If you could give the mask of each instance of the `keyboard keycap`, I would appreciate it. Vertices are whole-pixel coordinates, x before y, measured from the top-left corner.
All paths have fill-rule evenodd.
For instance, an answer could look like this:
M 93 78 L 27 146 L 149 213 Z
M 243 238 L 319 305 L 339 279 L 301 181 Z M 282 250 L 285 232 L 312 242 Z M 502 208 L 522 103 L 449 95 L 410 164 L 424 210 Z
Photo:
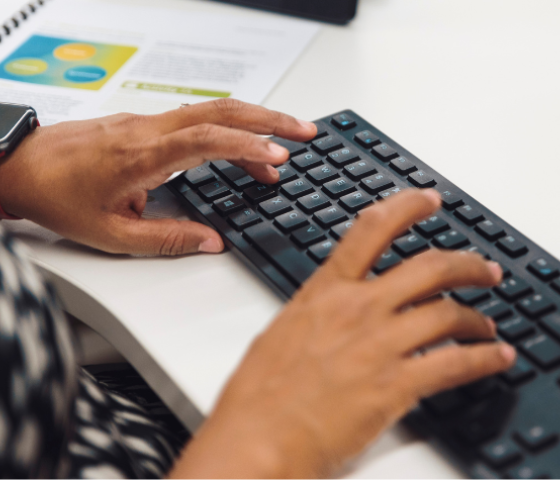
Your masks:
M 253 203 L 258 203 L 273 197 L 277 195 L 277 188 L 273 186 L 269 185 L 261 184 L 257 184 L 244 190 L 243 195 L 246 199 Z
M 560 280 L 554 280 L 550 285 L 552 289 L 558 293 L 560 293 Z
M 515 434 L 516 439 L 525 447 L 532 451 L 536 451 L 540 450 L 554 442 L 558 439 L 558 433 L 552 430 L 547 426 L 543 424 L 538 424 L 524 429 L 518 430 Z
M 300 212 L 295 211 L 291 211 L 278 216 L 273 223 L 280 228 L 283 232 L 289 232 L 305 225 L 309 223 L 305 215 Z
M 520 311 L 526 315 L 531 318 L 537 318 L 546 314 L 552 312 L 557 308 L 555 304 L 547 297 L 541 294 L 536 294 L 525 298 L 519 301 L 516 306 Z
M 329 153 L 327 158 L 329 162 L 337 168 L 341 168 L 345 165 L 349 163 L 360 159 L 358 153 L 354 150 L 350 148 L 345 148 Z
M 322 122 L 314 122 L 317 128 L 317 134 L 314 138 L 313 140 L 320 138 L 327 135 L 329 133 L 327 128 L 325 124 Z
M 523 356 L 518 355 L 514 366 L 505 372 L 500 375 L 507 383 L 513 386 L 518 385 L 532 378 L 536 375 L 535 369 L 531 366 L 529 362 L 522 357 Z
M 516 317 L 499 322 L 497 326 L 498 333 L 504 337 L 508 342 L 514 342 L 524 337 L 535 333 L 535 325 L 523 317 L 517 315 Z
M 224 178 L 238 190 L 244 189 L 256 184 L 257 182 L 245 172 L 242 168 L 235 166 L 224 160 L 219 160 L 211 163 L 211 168 Z
M 355 181 L 358 181 L 366 176 L 371 175 L 377 172 L 375 165 L 370 159 L 364 159 L 348 165 L 344 166 L 344 173 L 350 178 Z
M 527 253 L 528 249 L 526 245 L 523 244 L 512 236 L 507 236 L 497 242 L 496 246 L 505 253 L 509 256 L 513 258 L 517 258 Z
M 324 232 L 317 227 L 313 225 L 308 225 L 300 229 L 295 230 L 292 234 L 292 239 L 301 247 L 306 247 L 313 244 L 318 242 L 326 238 Z
M 268 218 L 273 218 L 292 209 L 290 203 L 284 198 L 280 196 L 276 196 L 259 204 L 259 211 L 264 214 Z
M 279 172 L 280 176 L 278 183 L 279 184 L 285 183 L 285 182 L 293 180 L 298 177 L 296 171 L 289 166 L 287 165 L 283 165 L 275 168 Z
M 336 199 L 351 192 L 356 190 L 355 185 L 348 180 L 343 178 L 338 178 L 324 184 L 322 188 L 323 191 L 332 198 Z
M 554 313 L 545 316 L 540 319 L 539 324 L 540 326 L 558 340 L 560 340 L 560 313 Z
M 513 310 L 505 303 L 501 300 L 495 298 L 483 304 L 478 306 L 477 309 L 483 314 L 490 317 L 495 320 L 500 320 L 509 317 L 513 314 Z
M 393 242 L 393 249 L 402 256 L 406 258 L 427 249 L 428 247 L 428 243 L 418 235 L 412 234 L 411 235 L 407 235 L 398 239 Z
M 455 210 L 454 215 L 458 217 L 461 221 L 468 225 L 474 225 L 480 221 L 484 220 L 484 216 L 476 209 L 469 205 L 465 205 L 460 207 Z
M 494 241 L 506 235 L 506 232 L 500 227 L 490 220 L 485 220 L 480 222 L 475 226 L 474 230 L 486 239 L 490 241 Z
M 463 234 L 455 230 L 450 231 L 442 234 L 437 235 L 433 241 L 433 243 L 436 247 L 446 249 L 458 249 L 467 245 L 469 245 L 470 242 L 467 237 Z
M 447 210 L 453 210 L 458 207 L 464 204 L 464 202 L 461 197 L 457 194 L 447 190 L 446 191 L 440 192 L 442 200 L 443 207 Z
M 208 164 L 204 164 L 186 171 L 183 175 L 188 185 L 192 187 L 198 187 L 211 182 L 215 180 L 216 178 L 212 171 L 208 168 Z
M 277 137 L 273 137 L 272 141 L 287 149 L 291 157 L 295 156 L 307 151 L 307 146 L 301 143 Z
M 500 439 L 502 440 L 495 441 L 481 449 L 481 455 L 486 462 L 493 467 L 499 469 L 522 458 L 522 454 L 520 449 L 511 439 Z
M 462 250 L 471 252 L 476 253 L 477 253 L 482 256 L 489 260 L 491 258 L 487 251 L 486 251 L 478 246 L 474 245 L 472 245 L 462 249 Z
M 392 160 L 389 165 L 394 170 L 401 175 L 407 175 L 417 170 L 416 165 L 411 161 L 405 157 L 401 156 Z
M 430 188 L 434 187 L 437 183 L 434 178 L 422 170 L 417 171 L 412 173 L 407 177 L 408 181 L 418 188 Z
M 454 290 L 451 294 L 452 297 L 459 302 L 467 305 L 472 306 L 490 298 L 491 294 L 489 290 L 480 288 L 459 288 L 461 289 Z
M 450 229 L 449 225 L 444 219 L 439 216 L 433 216 L 418 223 L 413 227 L 426 238 L 430 238 L 437 234 Z
M 306 152 L 296 156 L 291 159 L 291 163 L 300 171 L 306 171 L 311 168 L 318 166 L 322 164 L 322 158 L 314 152 Z
M 549 474 L 544 470 L 539 469 L 538 467 L 532 464 L 528 465 L 524 464 L 514 468 L 506 473 L 505 478 L 517 480 L 518 479 L 541 479 L 552 478 L 550 474 Z
M 383 191 L 379 192 L 378 197 L 378 199 L 385 199 L 396 194 L 401 192 L 403 188 L 396 186 Z
M 279 189 L 284 195 L 293 200 L 299 197 L 310 193 L 314 191 L 313 187 L 307 180 L 303 179 L 298 179 L 291 182 L 285 184 Z
M 348 220 L 332 227 L 330 231 L 331 234 L 335 239 L 340 240 L 354 224 L 353 220 Z
M 259 215 L 258 215 L 250 208 L 246 208 L 241 211 L 233 214 L 228 218 L 228 222 L 238 231 L 253 225 L 262 221 Z
M 346 195 L 340 198 L 338 203 L 346 210 L 351 213 L 354 213 L 369 205 L 373 203 L 372 197 L 366 193 L 357 191 Z
M 214 202 L 213 207 L 220 215 L 225 216 L 230 214 L 245 207 L 245 203 L 235 195 L 232 195 L 225 198 L 218 200 Z
M 326 207 L 330 205 L 329 199 L 323 194 L 319 192 L 315 192 L 313 193 L 299 198 L 296 204 L 300 208 L 305 212 L 309 214 Z
M 322 165 L 312 169 L 308 171 L 306 175 L 313 183 L 317 185 L 321 185 L 326 182 L 338 177 L 339 176 L 338 171 L 334 168 L 330 166 L 326 165 Z
M 543 333 L 523 342 L 519 348 L 532 360 L 538 365 L 543 368 L 546 369 L 553 367 L 560 363 L 560 345 Z
M 394 186 L 394 182 L 386 176 L 382 174 L 375 174 L 361 180 L 360 185 L 363 188 L 369 193 L 374 195 L 382 191 Z
M 360 145 L 365 148 L 368 148 L 380 143 L 380 139 L 369 130 L 364 131 L 360 132 L 355 135 L 354 140 Z
M 380 143 L 382 144 L 377 145 L 372 149 L 372 153 L 378 158 L 383 161 L 388 161 L 394 158 L 398 157 L 398 153 L 391 147 L 384 143 Z
M 553 265 L 547 260 L 543 258 L 539 258 L 529 263 L 527 268 L 532 274 L 536 276 L 540 279 L 544 281 L 549 281 L 559 276 L 560 273 L 557 267 Z
M 322 227 L 327 228 L 338 223 L 342 222 L 348 218 L 346 212 L 339 207 L 335 206 L 332 206 L 325 209 L 319 211 L 314 214 L 313 217 Z
M 513 276 L 505 280 L 497 287 L 496 286 L 496 291 L 501 297 L 510 302 L 513 302 L 533 292 L 533 288 L 524 280 L 517 277 Z
M 316 264 L 304 254 L 297 251 L 286 237 L 280 234 L 271 226 L 263 223 L 248 227 L 244 232 L 244 237 L 254 245 L 272 264 L 286 275 L 290 281 L 299 286 L 307 280 L 314 272 L 316 268 Z
M 331 152 L 338 149 L 342 148 L 343 146 L 342 142 L 336 137 L 332 135 L 328 135 L 328 136 L 312 141 L 312 146 L 315 151 L 322 155 L 326 155 Z
M 343 131 L 348 130 L 356 126 L 356 123 L 352 117 L 346 114 L 339 114 L 334 116 L 331 120 L 331 122 L 334 126 Z
M 322 263 L 332 252 L 335 246 L 336 246 L 336 242 L 329 240 L 324 241 L 312 246 L 308 249 L 309 256 L 318 263 Z
M 373 269 L 374 273 L 380 274 L 393 267 L 401 263 L 403 259 L 391 250 L 389 250 L 382 254 L 377 263 Z
M 231 190 L 222 181 L 216 181 L 209 184 L 207 184 L 199 188 L 198 193 L 206 202 L 210 203 L 217 199 L 231 194 Z

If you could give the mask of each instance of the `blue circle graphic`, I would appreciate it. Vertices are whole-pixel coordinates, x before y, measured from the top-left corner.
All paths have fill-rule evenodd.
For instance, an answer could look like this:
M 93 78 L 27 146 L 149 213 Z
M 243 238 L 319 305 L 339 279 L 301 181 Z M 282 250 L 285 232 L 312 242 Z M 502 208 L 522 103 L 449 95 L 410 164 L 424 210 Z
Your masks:
M 98 81 L 104 78 L 108 73 L 102 68 L 95 66 L 77 66 L 69 69 L 64 73 L 64 77 L 67 81 L 77 83 L 88 83 Z

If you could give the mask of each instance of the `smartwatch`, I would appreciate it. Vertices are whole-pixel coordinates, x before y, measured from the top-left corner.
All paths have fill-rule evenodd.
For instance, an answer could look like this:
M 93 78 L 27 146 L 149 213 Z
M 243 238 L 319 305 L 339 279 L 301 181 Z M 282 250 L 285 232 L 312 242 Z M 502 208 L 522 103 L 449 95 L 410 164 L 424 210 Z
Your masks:
M 25 137 L 39 126 L 36 111 L 30 106 L 0 102 L 0 161 L 5 156 L 12 152 Z M 0 219 L 17 219 L 18 217 L 11 216 L 4 211 L 0 204 Z

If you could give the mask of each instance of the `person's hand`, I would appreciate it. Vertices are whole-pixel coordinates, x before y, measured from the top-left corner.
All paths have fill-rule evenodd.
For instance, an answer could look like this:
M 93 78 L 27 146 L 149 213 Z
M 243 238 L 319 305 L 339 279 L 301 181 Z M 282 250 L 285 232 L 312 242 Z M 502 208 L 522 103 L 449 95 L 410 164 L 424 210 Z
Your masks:
M 140 218 L 146 204 L 148 190 L 157 188 L 175 171 L 190 169 L 210 160 L 227 159 L 242 167 L 254 178 L 264 183 L 276 183 L 279 173 L 270 166 L 284 163 L 289 155 L 286 149 L 258 135 L 276 135 L 297 141 L 308 141 L 317 134 L 313 123 L 299 121 L 290 116 L 230 99 L 225 99 L 190 106 L 154 116 L 121 114 L 93 120 L 63 123 L 53 126 L 40 128 L 26 138 L 14 152 L 0 162 L 0 204 L 10 214 L 31 220 L 73 240 L 113 253 L 177 255 L 199 251 L 220 252 L 224 245 L 218 233 L 206 226 L 193 222 L 181 222 L 169 219 L 149 220 Z
M 187 448 L 171 475 L 178 477 L 315 477 L 333 475 L 343 462 L 356 454 L 425 397 L 509 368 L 515 359 L 515 350 L 507 344 L 489 341 L 431 349 L 425 356 L 418 354 L 419 349 L 450 339 L 494 340 L 496 330 L 493 322 L 475 310 L 436 295 L 441 291 L 463 286 L 489 287 L 497 284 L 503 276 L 499 265 L 473 253 L 430 250 L 371 280 L 365 279 L 371 267 L 396 237 L 412 224 L 433 213 L 441 205 L 437 192 L 410 190 L 363 210 L 358 220 L 335 251 L 331 259 L 304 285 L 274 322 L 254 343 L 223 393 L 214 411 Z

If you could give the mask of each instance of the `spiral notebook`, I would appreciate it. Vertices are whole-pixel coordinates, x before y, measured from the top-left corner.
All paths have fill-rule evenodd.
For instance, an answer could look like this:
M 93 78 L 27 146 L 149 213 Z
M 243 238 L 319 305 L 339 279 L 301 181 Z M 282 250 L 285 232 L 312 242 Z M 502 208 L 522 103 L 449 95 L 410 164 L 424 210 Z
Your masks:
M 181 103 L 195 103 L 211 99 L 231 97 L 258 104 L 262 101 L 319 30 L 319 25 L 314 22 L 277 16 L 260 12 L 242 13 L 232 10 L 238 7 L 220 6 L 217 13 L 200 12 L 201 3 L 188 0 L 153 0 L 153 6 L 139 5 L 126 0 L 0 0 L 0 19 L 6 12 L 7 18 L 0 26 L 0 101 L 28 104 L 36 109 L 43 126 L 66 120 L 92 118 L 118 112 L 146 114 L 158 113 L 178 107 Z

